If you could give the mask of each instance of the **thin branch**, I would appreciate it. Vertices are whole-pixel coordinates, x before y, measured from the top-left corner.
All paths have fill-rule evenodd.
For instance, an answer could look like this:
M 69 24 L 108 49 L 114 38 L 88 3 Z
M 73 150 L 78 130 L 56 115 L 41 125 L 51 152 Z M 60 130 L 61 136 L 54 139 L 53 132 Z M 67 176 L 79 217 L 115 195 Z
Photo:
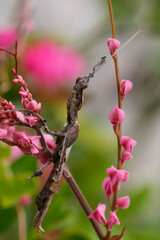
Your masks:
M 111 21 L 112 33 L 113 38 L 116 38 L 115 29 L 114 19 L 112 7 L 111 0 L 108 0 L 108 4 L 109 8 L 110 16 Z
M 64 168 L 63 175 L 68 183 L 77 199 L 81 205 L 87 216 L 87 217 L 93 212 L 85 198 L 82 193 L 73 177 L 67 168 Z M 89 219 L 96 232 L 98 236 L 101 240 L 105 238 L 105 235 L 99 223 L 94 219 Z

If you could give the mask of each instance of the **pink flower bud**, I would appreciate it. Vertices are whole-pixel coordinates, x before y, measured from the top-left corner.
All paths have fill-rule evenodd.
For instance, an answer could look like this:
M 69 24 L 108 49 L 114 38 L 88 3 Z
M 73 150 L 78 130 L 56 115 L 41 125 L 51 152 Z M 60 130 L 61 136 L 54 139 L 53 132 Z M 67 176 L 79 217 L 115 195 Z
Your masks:
M 87 217 L 90 219 L 96 219 L 99 224 L 101 224 L 101 219 L 105 224 L 106 222 L 105 215 L 106 205 L 104 204 L 99 203 L 97 207 L 94 212 L 93 212 Z
M 117 49 L 120 47 L 120 43 L 117 39 L 113 38 L 108 38 L 107 45 L 108 43 L 109 50 L 111 54 L 112 55 L 115 51 Z
M 107 197 L 113 194 L 113 187 L 110 177 L 106 177 L 103 182 L 103 188 L 105 192 L 105 196 L 107 196 Z
M 20 83 L 23 83 L 24 81 L 22 76 L 20 75 L 18 75 L 18 79 Z
M 27 98 L 23 98 L 22 100 L 22 104 L 25 109 L 27 109 L 27 105 L 29 104 L 29 100 Z
M 31 111 L 35 111 L 36 112 L 40 111 L 41 107 L 41 103 L 38 104 L 35 100 L 33 100 L 29 102 L 26 106 L 26 110 Z
M 32 197 L 28 194 L 24 194 L 26 195 L 21 196 L 20 201 L 21 205 L 26 206 L 30 205 L 32 200 Z
M 109 113 L 108 117 L 111 123 L 117 126 L 121 121 L 122 123 L 125 117 L 125 112 L 121 109 L 117 107 L 114 107 Z
M 19 92 L 20 97 L 22 98 L 26 98 L 28 95 L 28 93 L 22 86 Z
M 138 143 L 136 141 L 127 136 L 123 136 L 122 138 L 121 136 L 120 145 L 123 146 L 126 151 L 131 152 L 133 151 L 133 147 Z
M 31 127 L 38 121 L 38 117 L 34 116 L 29 116 L 24 118 L 26 119 L 26 120 Z
M 19 80 L 18 79 L 14 79 L 11 81 L 15 84 L 18 84 L 19 82 Z
M 130 90 L 131 92 L 132 86 L 133 88 L 133 83 L 129 80 L 122 80 L 121 83 L 121 91 L 122 99 Z
M 106 171 L 110 178 L 113 185 L 118 183 L 122 181 L 128 181 L 129 177 L 129 172 L 126 172 L 128 171 L 122 169 L 118 170 L 119 169 L 114 168 L 114 166 L 111 166 L 111 168 L 108 168 L 107 171 Z
M 7 137 L 7 133 L 8 133 L 7 129 L 0 128 L 0 140 L 2 140 L 6 138 Z
M 116 208 L 121 207 L 123 209 L 124 209 L 128 208 L 130 204 L 130 200 L 129 196 L 127 196 L 119 198 L 116 202 Z
M 116 214 L 116 213 L 111 211 L 110 214 L 109 218 L 106 223 L 105 226 L 108 228 L 106 229 L 111 229 L 111 227 L 115 224 L 120 225 L 120 223 L 118 218 Z
M 122 167 L 124 165 L 125 161 L 130 160 L 128 159 L 132 159 L 132 155 L 127 151 L 125 149 L 122 153 Z
M 12 68 L 11 72 L 15 77 L 16 74 L 16 70 L 13 68 Z
M 15 106 L 11 103 L 13 102 L 9 102 L 9 107 L 8 105 L 9 108 L 7 109 L 11 110 L 15 110 Z

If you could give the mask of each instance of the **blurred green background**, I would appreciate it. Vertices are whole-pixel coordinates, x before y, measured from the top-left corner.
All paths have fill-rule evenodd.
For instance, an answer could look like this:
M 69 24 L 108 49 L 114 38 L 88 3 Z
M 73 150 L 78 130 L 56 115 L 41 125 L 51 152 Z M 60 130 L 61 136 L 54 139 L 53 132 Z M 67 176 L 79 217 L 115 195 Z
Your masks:
M 145 31 L 140 34 L 119 53 L 119 64 L 120 78 L 133 80 L 134 89 L 129 93 L 124 102 L 124 109 L 126 113 L 126 119 L 123 125 L 123 135 L 127 135 L 135 139 L 138 143 L 133 154 L 133 159 L 126 163 L 125 167 L 130 173 L 130 181 L 122 184 L 119 196 L 129 195 L 131 199 L 131 206 L 126 210 L 118 210 L 118 215 L 121 225 L 114 227 L 113 233 L 118 234 L 126 225 L 126 233 L 123 240 L 160 240 L 159 171 L 160 167 L 159 158 L 160 154 L 159 141 L 160 128 L 159 124 L 160 110 L 160 70 L 159 66 L 160 60 L 160 1 L 156 0 L 151 1 L 143 0 L 138 1 L 124 0 L 118 1 L 112 0 L 116 28 L 117 38 L 123 43 L 129 39 L 140 27 Z M 33 228 L 33 219 L 37 211 L 34 199 L 40 190 L 40 179 L 34 179 L 30 181 L 26 179 L 37 169 L 37 159 L 31 156 L 23 156 L 13 161 L 10 147 L 0 144 L 0 240 L 19 240 L 17 210 L 21 196 L 28 194 L 33 197 L 31 204 L 21 209 L 27 221 L 27 240 L 51 239 L 66 240 L 89 240 L 98 239 L 88 220 L 71 191 L 68 185 L 64 183 L 60 192 L 53 200 L 44 220 L 43 225 L 46 234 L 38 235 Z M 116 165 L 116 140 L 108 119 L 108 113 L 117 103 L 115 77 L 113 62 L 109 61 L 96 75 L 85 92 L 85 97 L 83 107 L 79 114 L 80 132 L 79 137 L 72 149 L 68 162 L 70 170 L 92 208 L 96 208 L 99 202 L 107 203 L 102 187 L 103 180 L 106 176 L 106 169 L 112 165 Z M 107 38 L 111 36 L 111 29 L 107 1 L 87 0 L 34 1 L 30 0 L 26 7 L 27 11 L 23 13 L 33 20 L 35 26 L 33 31 L 27 33 L 20 44 L 26 49 L 28 45 L 43 39 L 58 43 L 63 46 L 73 47 L 82 56 L 84 66 L 77 74 L 87 74 L 93 66 L 102 56 L 109 54 L 107 48 Z M 19 71 L 27 81 L 35 99 L 42 102 L 42 116 L 46 119 L 50 129 L 60 129 L 66 120 L 66 102 L 74 81 L 73 75 L 71 81 L 63 79 L 63 83 L 59 86 L 53 78 L 53 89 L 40 87 L 41 81 L 37 84 L 38 80 L 34 81 L 34 75 L 30 74 L 23 68 L 23 52 L 19 57 Z M 13 59 L 2 56 L 0 60 L 0 91 L 2 96 L 11 101 L 19 108 L 20 100 L 18 94 L 18 86 L 13 86 L 10 70 L 14 65 Z M 1 0 L 0 4 L 1 28 L 12 25 L 16 27 L 20 19 L 25 1 L 12 0 L 9 5 Z M 109 213 L 108 209 L 107 218 Z

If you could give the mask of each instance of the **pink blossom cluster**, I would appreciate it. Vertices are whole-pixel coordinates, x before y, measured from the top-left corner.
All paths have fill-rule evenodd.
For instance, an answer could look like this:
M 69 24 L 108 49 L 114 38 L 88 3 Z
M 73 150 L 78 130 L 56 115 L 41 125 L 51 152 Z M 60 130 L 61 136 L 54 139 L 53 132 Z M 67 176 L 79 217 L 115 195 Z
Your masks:
M 127 136 L 122 136 L 120 140 L 120 145 L 123 146 L 124 150 L 122 153 L 121 162 L 121 167 L 123 167 L 125 162 L 133 157 L 132 156 L 130 153 L 133 152 L 133 148 L 137 143 L 135 140 Z M 122 123 L 126 116 L 124 111 L 118 107 L 116 106 L 109 112 L 108 117 L 110 121 L 113 125 L 113 128 L 116 135 L 118 134 L 117 132 L 118 126 L 121 122 Z M 122 80 L 121 83 L 120 94 L 121 92 L 121 100 L 122 102 L 124 98 L 128 92 L 132 89 L 133 85 L 131 81 L 127 80 Z
M 41 103 L 37 103 L 32 97 L 32 95 L 29 91 L 27 87 L 27 85 L 25 81 L 23 80 L 22 76 L 18 75 L 17 74 L 15 79 L 13 79 L 13 83 L 18 84 L 16 83 L 20 83 L 22 87 L 21 88 L 19 92 L 19 94 L 22 100 L 22 104 L 25 109 L 29 111 L 37 112 L 38 113 L 41 109 Z M 15 71 L 13 68 L 12 71 L 13 75 L 15 72 Z
M 123 196 L 125 197 L 118 198 L 116 202 L 116 208 L 113 212 L 111 209 L 109 218 L 107 221 L 105 217 L 106 205 L 104 204 L 99 203 L 97 207 L 94 212 L 92 212 L 89 216 L 89 218 L 95 218 L 101 225 L 101 219 L 104 223 L 104 224 L 109 231 L 114 224 L 120 225 L 119 219 L 118 218 L 116 214 L 116 210 L 120 207 L 124 209 L 129 207 L 130 201 L 129 196 Z M 103 182 L 103 188 L 108 199 L 110 199 L 110 196 L 113 195 L 115 191 L 115 186 L 116 188 L 117 184 L 120 189 L 120 182 L 123 182 L 128 181 L 129 177 L 129 172 L 126 171 L 121 169 L 117 170 L 119 169 L 114 168 L 114 166 L 110 166 L 112 167 L 107 169 L 107 173 L 109 177 L 106 177 Z
M 12 72 L 16 79 L 12 79 L 14 84 L 20 83 L 22 87 L 20 89 L 19 94 L 22 100 L 22 104 L 25 109 L 29 115 L 25 115 L 25 112 L 21 111 L 17 111 L 14 105 L 6 100 L 2 98 L 0 98 L 0 140 L 1 140 L 11 146 L 16 146 L 24 153 L 33 155 L 39 159 L 42 163 L 46 163 L 49 159 L 47 152 L 43 148 L 41 144 L 41 136 L 34 135 L 30 135 L 24 131 L 17 130 L 15 126 L 22 126 L 31 128 L 37 126 L 35 125 L 38 121 L 38 115 L 33 115 L 40 112 L 41 107 L 41 103 L 37 103 L 32 97 L 32 95 L 29 91 L 26 83 L 21 76 L 17 75 L 15 69 L 12 69 Z M 56 146 L 56 145 L 52 136 L 48 134 L 42 134 L 45 141 L 49 151 L 53 152 Z

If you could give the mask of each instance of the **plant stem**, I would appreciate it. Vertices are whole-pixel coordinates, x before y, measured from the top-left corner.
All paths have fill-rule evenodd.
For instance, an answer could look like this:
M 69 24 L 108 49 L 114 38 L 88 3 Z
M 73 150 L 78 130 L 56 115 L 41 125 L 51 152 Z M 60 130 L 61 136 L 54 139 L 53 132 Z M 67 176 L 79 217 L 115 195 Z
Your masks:
M 19 240 L 27 240 L 27 235 L 26 224 L 27 226 L 26 221 L 26 217 L 25 212 L 23 206 L 22 206 L 18 204 L 17 204 L 16 208 L 18 220 L 18 228 L 19 236 Z
M 72 190 L 82 207 L 85 212 L 87 216 L 87 217 L 93 212 L 90 207 L 88 203 L 82 193 L 78 186 L 73 177 L 69 171 L 69 170 L 65 168 L 63 174 L 65 178 Z M 100 225 L 95 219 L 89 219 L 97 234 L 100 240 L 104 240 L 105 239 L 105 235 Z
M 120 88 L 120 80 L 119 73 L 118 62 L 117 53 L 113 58 L 115 67 L 116 79 L 117 84 L 118 102 L 118 106 L 121 110 L 122 108 L 122 104 Z M 117 169 L 120 169 L 121 167 L 121 147 L 120 143 L 121 135 L 121 122 L 118 126 L 117 139 L 118 152 L 117 161 Z M 110 15 L 112 30 L 112 34 L 113 38 L 116 38 L 115 31 L 114 19 L 113 14 L 112 5 L 111 0 L 108 0 L 108 3 Z M 116 209 L 116 203 L 118 196 L 118 184 L 116 184 L 115 186 L 114 197 L 113 195 L 112 211 L 115 211 Z

